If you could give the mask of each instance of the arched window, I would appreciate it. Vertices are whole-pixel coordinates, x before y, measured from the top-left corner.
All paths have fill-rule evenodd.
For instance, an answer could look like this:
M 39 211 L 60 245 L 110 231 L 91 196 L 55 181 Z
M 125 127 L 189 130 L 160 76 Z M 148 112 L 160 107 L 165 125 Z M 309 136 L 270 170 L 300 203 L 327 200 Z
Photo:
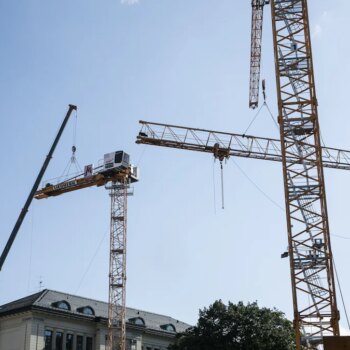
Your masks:
M 166 324 L 159 326 L 164 330 L 171 332 L 176 332 L 176 329 L 174 325 L 172 324 Z
M 95 313 L 92 307 L 88 306 L 83 306 L 85 307 L 81 307 L 77 309 L 78 312 L 86 315 L 94 316 L 95 314 Z
M 67 302 L 63 300 L 61 301 L 60 301 L 52 303 L 52 306 L 56 308 L 58 308 L 64 310 L 70 311 L 71 309 L 70 304 Z
M 130 323 L 141 326 L 145 326 L 145 322 L 143 318 L 139 317 L 134 317 L 136 318 L 130 318 L 129 321 Z

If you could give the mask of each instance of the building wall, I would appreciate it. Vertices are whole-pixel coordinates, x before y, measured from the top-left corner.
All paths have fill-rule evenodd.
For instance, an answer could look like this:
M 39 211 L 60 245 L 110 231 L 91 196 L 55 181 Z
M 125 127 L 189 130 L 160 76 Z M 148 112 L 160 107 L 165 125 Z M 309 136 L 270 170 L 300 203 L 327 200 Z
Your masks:
M 51 332 L 52 336 L 52 350 L 56 350 L 56 337 L 58 332 L 64 334 L 62 339 L 64 346 L 68 334 L 73 334 L 73 350 L 75 350 L 77 345 L 77 336 L 83 336 L 83 350 L 85 350 L 87 337 L 93 338 L 93 350 L 106 350 L 106 343 L 107 329 L 105 325 L 91 320 L 77 319 L 46 313 L 28 311 L 28 312 L 0 318 L 0 350 L 45 350 L 45 331 Z M 172 338 L 166 335 L 149 334 L 146 329 L 139 330 L 130 328 L 127 332 L 127 350 L 166 350 Z
M 6 317 L 0 321 L 0 350 L 25 350 L 29 349 L 31 329 L 31 320 L 29 312 L 28 314 L 23 313 L 15 316 Z
M 97 329 L 97 323 L 90 321 L 68 318 L 70 317 L 63 317 L 52 315 L 44 315 L 36 314 L 35 320 L 36 325 L 32 329 L 32 337 L 38 337 L 39 349 L 28 349 L 31 350 L 42 350 L 45 345 L 45 331 L 52 332 L 52 349 L 56 350 L 56 338 L 58 333 L 63 335 L 62 341 L 65 345 L 68 335 L 73 335 L 73 349 L 76 349 L 77 345 L 77 337 L 80 336 L 83 340 L 83 349 L 86 348 L 87 337 L 92 338 L 93 345 L 93 349 L 100 350 L 104 350 L 103 343 L 101 344 L 103 340 L 103 336 L 99 337 L 96 337 Z

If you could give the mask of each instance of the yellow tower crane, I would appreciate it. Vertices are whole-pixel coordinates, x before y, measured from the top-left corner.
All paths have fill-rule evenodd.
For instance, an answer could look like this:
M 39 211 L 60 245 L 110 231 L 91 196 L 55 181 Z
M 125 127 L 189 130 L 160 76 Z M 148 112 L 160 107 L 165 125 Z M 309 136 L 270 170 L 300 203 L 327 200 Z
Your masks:
M 309 349 L 319 349 L 329 345 L 329 349 L 337 349 L 329 341 L 346 343 L 345 338 L 339 336 L 339 312 L 337 307 L 332 255 L 323 168 L 328 167 L 343 169 L 349 169 L 348 159 L 349 153 L 345 151 L 321 147 L 320 132 L 314 74 L 307 0 L 252 0 L 251 56 L 249 106 L 254 109 L 258 106 L 263 19 L 264 6 L 271 4 L 271 13 L 273 34 L 280 140 L 275 140 L 206 130 L 143 122 L 143 126 L 136 142 L 212 153 L 221 160 L 230 156 L 237 156 L 282 161 L 288 236 L 288 252 L 290 267 L 294 313 L 294 326 L 297 350 L 303 346 Z
M 278 106 L 278 121 L 280 129 L 280 139 L 284 182 L 288 237 L 288 243 L 294 311 L 294 325 L 297 349 L 301 348 L 302 339 L 306 340 L 305 345 L 309 348 L 321 343 L 324 335 L 339 336 L 339 312 L 337 307 L 333 266 L 333 259 L 330 238 L 323 167 L 323 161 L 318 114 L 318 104 L 316 95 L 307 0 L 271 0 L 271 12 L 273 35 L 276 79 Z M 260 47 L 262 26 L 258 18 L 262 16 L 263 7 L 268 1 L 252 0 L 252 32 L 258 32 L 255 38 L 260 38 Z M 256 45 L 252 39 L 251 66 L 260 65 L 260 55 L 253 52 Z M 290 157 L 295 158 L 293 162 L 287 162 Z M 254 82 L 250 89 L 254 90 Z M 257 101 L 252 107 L 257 106 Z M 261 12 L 261 16 L 255 15 Z
M 104 161 L 103 165 L 95 168 L 91 165 L 85 166 L 84 173 L 80 174 L 62 182 L 55 184 L 48 183 L 41 189 L 35 193 L 34 198 L 38 199 L 42 199 L 51 197 L 93 186 L 104 186 L 109 192 L 111 200 L 110 231 L 109 281 L 108 325 L 107 350 L 126 350 L 126 251 L 127 229 L 127 201 L 129 184 L 138 181 L 138 168 L 131 165 L 129 161 L 129 155 L 123 151 L 109 153 L 104 155 Z
M 283 163 L 281 140 L 270 138 L 253 136 L 249 135 L 180 126 L 158 123 L 144 121 L 140 121 L 141 128 L 135 143 L 186 150 L 213 154 L 215 158 L 221 161 L 230 157 L 237 157 L 271 161 Z M 306 240 L 307 247 L 301 250 L 298 262 L 300 268 L 313 268 L 313 274 L 310 273 L 311 278 L 305 278 L 304 283 L 309 285 L 308 291 L 320 295 L 324 295 L 324 291 L 327 287 L 323 283 L 318 274 L 316 274 L 323 265 L 324 255 L 324 242 L 322 237 L 318 234 L 313 245 L 309 246 Z M 350 151 L 334 148 L 322 147 L 322 156 L 323 166 L 327 168 L 345 170 L 350 170 Z M 312 349 L 324 340 L 321 336 L 315 337 L 303 332 L 300 336 L 300 344 Z M 296 146 L 291 146 L 294 150 L 290 149 L 289 155 L 284 159 L 289 167 L 299 161 L 294 152 L 297 150 Z M 307 167 L 313 167 L 317 160 L 315 154 L 304 161 L 303 165 Z M 320 308 L 327 305 L 322 298 L 318 305 Z M 330 331 L 323 332 L 323 336 L 331 335 Z M 313 197 L 313 191 L 307 192 L 307 196 Z M 285 258 L 290 253 L 281 255 Z M 312 308 L 312 303 L 308 305 Z M 308 328 L 305 326 L 304 331 Z

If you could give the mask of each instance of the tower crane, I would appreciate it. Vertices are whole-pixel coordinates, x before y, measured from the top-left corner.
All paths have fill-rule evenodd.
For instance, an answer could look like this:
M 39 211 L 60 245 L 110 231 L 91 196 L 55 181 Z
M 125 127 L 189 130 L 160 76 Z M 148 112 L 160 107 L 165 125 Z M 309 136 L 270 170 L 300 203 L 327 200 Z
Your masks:
M 115 334 L 117 329 L 118 341 L 119 343 L 118 350 L 126 350 L 126 250 L 127 228 L 127 198 L 130 193 L 128 190 L 130 184 L 138 181 L 139 176 L 137 167 L 131 165 L 129 161 L 129 155 L 123 151 L 109 153 L 104 155 L 104 164 L 93 169 L 92 165 L 85 166 L 84 172 L 67 180 L 54 184 L 48 183 L 41 189 L 36 192 L 34 198 L 41 199 L 57 196 L 66 193 L 93 186 L 104 186 L 109 192 L 111 200 L 110 229 L 109 281 L 108 325 L 107 350 L 117 350 L 117 342 Z
M 297 349 L 301 349 L 301 338 L 305 339 L 307 348 L 322 342 L 323 335 L 339 336 L 339 312 L 337 307 L 332 255 L 323 168 L 323 160 L 318 117 L 318 104 L 316 95 L 307 0 L 271 0 L 271 12 L 273 35 L 279 123 L 288 236 L 288 244 L 294 312 L 294 325 Z M 294 157 L 294 161 L 288 163 L 288 157 Z M 256 25 L 253 17 L 252 28 Z
M 250 158 L 278 162 L 283 163 L 283 159 L 281 141 L 277 139 L 203 129 L 149 122 L 140 120 L 141 128 L 136 140 L 136 144 L 142 144 L 208 153 L 213 154 L 215 158 L 221 160 L 233 157 Z M 309 246 L 307 240 L 300 249 L 300 254 L 296 263 L 300 269 L 309 267 L 311 265 L 314 269 L 313 273 L 310 278 L 305 278 L 304 283 L 309 285 L 311 292 L 323 295 L 327 287 L 316 272 L 319 272 L 325 258 L 324 245 L 324 240 L 320 234 L 315 237 L 314 245 Z M 334 148 L 326 147 L 322 147 L 322 157 L 323 167 L 334 169 L 346 170 L 350 170 L 350 151 Z M 304 143 L 304 146 L 309 148 L 310 156 L 302 164 L 309 168 L 313 167 L 318 160 L 315 153 L 315 146 Z M 291 149 L 285 159 L 287 166 L 291 166 L 300 160 Z M 300 344 L 313 346 L 322 342 L 321 337 L 310 339 L 300 339 Z M 305 192 L 307 196 L 313 197 L 316 190 L 313 188 Z M 326 305 L 320 302 L 318 307 L 323 307 Z M 307 213 L 313 213 L 310 207 Z
M 143 128 L 138 136 L 137 143 L 146 143 L 155 145 L 214 153 L 215 157 L 222 159 L 231 155 L 278 161 L 282 162 L 288 237 L 288 252 L 290 267 L 294 315 L 294 326 L 297 350 L 303 345 L 310 349 L 323 347 L 323 336 L 340 339 L 339 324 L 339 312 L 337 307 L 332 255 L 323 168 L 328 167 L 347 169 L 349 151 L 326 148 L 321 147 L 320 132 L 314 74 L 307 0 L 252 0 L 251 56 L 249 106 L 254 109 L 258 106 L 261 53 L 262 27 L 264 6 L 270 4 L 271 12 L 278 106 L 278 120 L 281 140 L 251 137 L 199 129 L 184 128 L 162 124 L 142 122 Z M 154 127 L 161 127 L 160 133 L 154 131 Z M 198 134 L 204 131 L 204 137 Z

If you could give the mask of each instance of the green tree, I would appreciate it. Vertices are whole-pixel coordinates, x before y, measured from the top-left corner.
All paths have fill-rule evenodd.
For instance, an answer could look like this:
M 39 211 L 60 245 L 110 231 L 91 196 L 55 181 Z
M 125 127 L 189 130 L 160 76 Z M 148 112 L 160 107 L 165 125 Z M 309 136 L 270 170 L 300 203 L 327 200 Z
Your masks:
M 183 333 L 178 334 L 174 343 L 168 347 L 169 350 L 295 350 L 294 334 L 291 322 L 285 318 L 284 314 L 276 309 L 260 308 L 256 302 L 245 305 L 241 302 L 234 304 L 230 302 L 226 306 L 220 299 L 208 307 L 199 311 L 199 317 L 197 325 L 188 329 Z

